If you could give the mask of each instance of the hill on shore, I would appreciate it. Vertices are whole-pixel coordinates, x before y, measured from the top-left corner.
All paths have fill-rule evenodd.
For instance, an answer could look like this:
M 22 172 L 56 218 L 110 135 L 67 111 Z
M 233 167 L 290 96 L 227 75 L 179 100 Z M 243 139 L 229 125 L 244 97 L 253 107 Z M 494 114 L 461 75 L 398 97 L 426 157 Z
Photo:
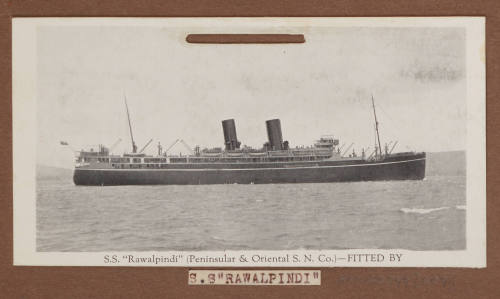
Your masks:
M 465 151 L 451 151 L 449 152 L 432 152 L 427 154 L 426 173 L 428 175 L 464 175 L 466 168 L 466 158 Z M 48 180 L 66 180 L 71 179 L 74 170 L 64 168 L 42 165 L 37 165 L 36 170 L 37 179 Z
M 450 151 L 448 152 L 436 152 L 427 154 L 426 173 L 428 175 L 465 175 L 466 171 L 466 151 Z
M 61 168 L 57 167 L 42 165 L 37 165 L 36 170 L 36 175 L 37 179 L 54 180 L 67 180 L 67 179 L 72 177 L 73 173 L 72 169 Z

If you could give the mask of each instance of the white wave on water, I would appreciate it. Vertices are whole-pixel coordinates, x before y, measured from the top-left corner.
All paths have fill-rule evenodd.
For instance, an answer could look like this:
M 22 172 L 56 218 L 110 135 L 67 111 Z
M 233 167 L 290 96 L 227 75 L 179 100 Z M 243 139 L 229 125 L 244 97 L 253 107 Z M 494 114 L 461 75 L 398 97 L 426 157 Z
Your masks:
M 223 238 L 218 236 L 210 236 L 211 239 L 218 241 L 227 241 Z
M 420 208 L 404 208 L 400 209 L 401 212 L 406 213 L 425 214 L 426 214 L 437 211 L 449 209 L 449 207 L 441 207 L 437 208 L 424 209 Z
M 461 210 L 466 210 L 466 205 L 459 205 L 455 207 L 456 209 Z

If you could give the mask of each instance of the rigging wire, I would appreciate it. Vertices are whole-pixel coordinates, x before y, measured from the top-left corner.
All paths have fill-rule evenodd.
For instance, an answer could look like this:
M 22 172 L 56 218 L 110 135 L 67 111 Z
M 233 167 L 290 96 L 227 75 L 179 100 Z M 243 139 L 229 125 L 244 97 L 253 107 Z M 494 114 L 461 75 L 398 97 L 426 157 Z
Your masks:
M 397 136 L 402 136 L 406 135 L 399 129 L 398 130 L 398 126 L 384 126 L 384 130 L 386 130 L 392 133 Z M 377 106 L 381 112 L 382 111 L 384 115 L 384 118 L 386 115 L 388 119 L 394 123 L 401 123 L 401 121 L 398 121 L 393 118 L 379 103 Z M 405 144 L 406 145 L 402 145 L 405 148 L 410 151 L 412 151 L 412 150 L 409 146 Z M 385 122 L 386 124 L 388 123 L 386 122 Z M 401 144 L 399 144 L 400 145 L 401 147 Z

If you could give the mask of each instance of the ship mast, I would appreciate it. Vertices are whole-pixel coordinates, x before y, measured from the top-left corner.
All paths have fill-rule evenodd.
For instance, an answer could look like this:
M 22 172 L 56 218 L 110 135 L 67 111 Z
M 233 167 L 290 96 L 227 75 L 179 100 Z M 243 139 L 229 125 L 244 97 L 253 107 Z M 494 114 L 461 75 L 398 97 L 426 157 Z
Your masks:
M 378 122 L 376 114 L 376 112 L 375 108 L 373 94 L 372 96 L 372 104 L 374 115 L 375 122 L 375 126 L 377 138 L 378 143 L 379 153 L 380 157 L 382 155 L 380 139 L 379 134 L 378 126 Z
M 132 145 L 132 153 L 136 153 L 137 151 L 137 147 L 134 140 L 132 130 L 130 118 L 129 111 L 127 103 L 126 97 L 124 94 L 124 100 L 126 108 L 128 120 L 128 122 L 130 133 Z

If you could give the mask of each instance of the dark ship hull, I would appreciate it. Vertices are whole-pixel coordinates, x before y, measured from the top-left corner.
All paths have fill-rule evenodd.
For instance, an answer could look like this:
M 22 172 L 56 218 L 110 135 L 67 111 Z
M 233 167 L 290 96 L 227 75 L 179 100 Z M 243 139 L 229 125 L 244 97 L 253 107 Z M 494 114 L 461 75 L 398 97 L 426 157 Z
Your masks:
M 73 180 L 76 185 L 182 185 L 209 184 L 258 184 L 281 183 L 313 183 L 336 182 L 374 181 L 393 180 L 422 180 L 425 176 L 426 153 L 404 153 L 406 154 L 390 155 L 381 160 L 348 159 L 299 162 L 245 163 L 185 163 L 167 164 L 164 168 L 152 169 L 139 169 L 91 168 L 80 167 L 75 169 Z

